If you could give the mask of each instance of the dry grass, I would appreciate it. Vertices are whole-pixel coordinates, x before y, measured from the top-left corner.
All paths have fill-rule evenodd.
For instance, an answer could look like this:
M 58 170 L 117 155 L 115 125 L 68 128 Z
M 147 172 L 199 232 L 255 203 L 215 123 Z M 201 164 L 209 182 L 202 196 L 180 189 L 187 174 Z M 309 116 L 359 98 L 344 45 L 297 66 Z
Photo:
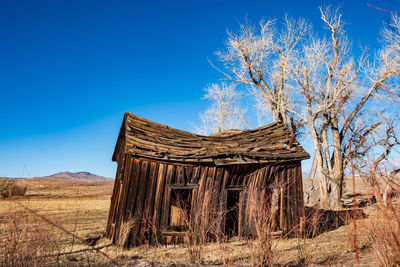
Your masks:
M 103 234 L 108 214 L 112 185 L 108 182 L 96 182 L 54 181 L 44 180 L 42 187 L 39 182 L 28 179 L 23 182 L 35 191 L 34 195 L 30 189 L 27 195 L 21 198 L 12 198 L 1 201 L 0 210 L 0 255 L 2 255 L 0 266 L 79 266 L 84 265 L 89 266 L 107 263 L 105 259 L 98 260 L 99 256 L 91 250 L 88 244 L 84 244 L 77 239 L 99 237 Z M 72 234 L 68 235 L 59 229 L 47 223 L 31 212 L 44 217 Z M 108 191 L 107 196 L 96 195 L 90 199 L 89 195 L 100 191 Z M 88 193 L 81 196 L 82 192 Z M 61 199 L 61 195 L 67 196 Z M 26 210 L 25 207 L 32 211 Z
M 95 181 L 87 180 L 88 181 L 83 180 L 83 181 L 48 179 L 38 179 L 34 178 L 32 179 L 28 179 L 20 180 L 20 184 L 27 186 L 29 189 L 27 195 L 30 199 L 35 198 L 82 198 L 91 197 L 110 196 L 112 193 L 114 180 Z
M 353 229 L 351 225 L 344 225 L 335 230 L 316 235 L 312 238 L 268 239 L 257 238 L 249 240 L 232 239 L 228 241 L 223 235 L 215 235 L 218 231 L 207 225 L 198 233 L 200 242 L 200 246 L 190 248 L 188 243 L 175 246 L 166 246 L 152 247 L 145 245 L 127 250 L 111 245 L 109 240 L 103 236 L 108 215 L 112 185 L 108 184 L 79 183 L 74 185 L 79 189 L 75 191 L 67 181 L 58 181 L 53 184 L 47 180 L 43 187 L 44 192 L 40 191 L 40 184 L 35 181 L 33 186 L 34 194 L 30 190 L 27 197 L 2 200 L 0 206 L 0 236 L 13 242 L 1 242 L 2 265 L 27 266 L 114 266 L 110 259 L 94 251 L 86 244 L 81 242 L 80 238 L 90 241 L 99 239 L 95 245 L 100 250 L 121 265 L 134 265 L 140 263 L 151 263 L 163 265 L 174 264 L 190 264 L 194 262 L 203 265 L 231 265 L 252 266 L 263 256 L 262 252 L 267 252 L 272 254 L 264 254 L 264 259 L 271 265 L 279 266 L 310 265 L 316 266 L 339 265 L 351 266 L 356 265 L 355 254 L 351 239 Z M 394 266 L 396 258 L 393 254 L 390 231 L 386 228 L 387 224 L 383 218 L 378 204 L 364 210 L 370 217 L 357 220 L 358 225 L 357 234 L 359 240 L 358 245 L 361 266 Z M 79 238 L 74 238 L 47 224 L 23 208 L 20 203 L 64 228 Z M 198 218 L 203 226 L 205 220 L 218 215 L 212 208 L 203 206 L 202 209 L 209 209 L 207 213 L 200 213 L 204 218 Z M 201 251 L 197 257 L 189 252 Z M 107 195 L 97 194 L 108 191 Z M 214 236 L 210 244 L 210 234 Z M 260 228 L 259 232 L 268 231 Z M 261 247 L 262 251 L 256 252 Z M 260 237 L 266 237 L 263 233 Z
M 62 243 L 63 237 L 59 231 L 35 218 L 27 218 L 23 212 L 18 211 L 12 213 L 7 219 L 5 223 L 0 226 L 0 266 L 38 266 L 51 265 L 55 266 L 60 264 L 61 257 L 59 257 L 59 253 L 62 249 Z
M 390 175 L 384 176 L 371 175 L 373 185 L 374 185 L 378 201 L 373 216 L 371 216 L 371 223 L 366 226 L 367 231 L 364 237 L 368 239 L 371 251 L 380 266 L 400 266 L 400 187 L 399 178 L 394 174 Z

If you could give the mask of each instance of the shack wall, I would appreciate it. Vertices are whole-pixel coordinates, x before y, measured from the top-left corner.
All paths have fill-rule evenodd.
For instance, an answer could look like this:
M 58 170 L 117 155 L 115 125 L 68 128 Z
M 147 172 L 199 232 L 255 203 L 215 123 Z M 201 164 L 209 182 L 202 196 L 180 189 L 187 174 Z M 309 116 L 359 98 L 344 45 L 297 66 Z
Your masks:
M 264 192 L 271 198 L 273 192 L 279 191 L 279 222 L 276 226 L 286 232 L 296 228 L 303 216 L 303 200 L 301 166 L 299 161 L 290 163 L 270 165 L 266 164 L 245 164 L 219 167 L 211 165 L 199 165 L 193 164 L 164 162 L 135 157 L 130 155 L 122 155 L 118 160 L 118 165 L 108 221 L 106 230 L 109 238 L 116 244 L 126 247 L 135 246 L 146 242 L 153 243 L 164 243 L 163 233 L 169 232 L 168 226 L 171 190 L 178 188 L 190 188 L 192 193 L 192 206 L 199 205 L 204 200 L 204 195 L 212 189 L 217 203 L 223 208 L 226 204 L 227 190 L 240 190 L 239 235 L 251 234 L 251 225 L 247 222 L 245 209 L 248 204 L 249 190 Z

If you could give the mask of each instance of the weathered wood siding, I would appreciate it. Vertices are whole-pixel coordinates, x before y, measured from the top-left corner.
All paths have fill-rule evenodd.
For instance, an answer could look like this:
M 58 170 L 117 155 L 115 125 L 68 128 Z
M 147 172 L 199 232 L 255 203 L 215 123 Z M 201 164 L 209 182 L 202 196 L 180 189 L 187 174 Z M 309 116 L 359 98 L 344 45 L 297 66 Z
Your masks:
M 239 235 L 251 234 L 251 229 L 246 223 L 245 212 L 247 191 L 251 189 L 271 194 L 275 188 L 280 191 L 279 210 L 279 228 L 285 232 L 289 232 L 297 228 L 304 211 L 303 204 L 302 179 L 300 161 L 272 165 L 268 164 L 248 164 L 224 166 L 204 165 L 165 162 L 125 155 L 118 158 L 118 166 L 106 231 L 109 237 L 116 244 L 126 247 L 135 246 L 146 242 L 153 243 L 157 242 L 162 243 L 164 239 L 162 235 L 163 231 L 167 231 L 171 193 L 171 189 L 182 188 L 192 188 L 192 206 L 204 199 L 205 192 L 212 187 L 217 196 L 217 200 L 223 207 L 226 203 L 227 190 L 240 190 L 240 196 Z

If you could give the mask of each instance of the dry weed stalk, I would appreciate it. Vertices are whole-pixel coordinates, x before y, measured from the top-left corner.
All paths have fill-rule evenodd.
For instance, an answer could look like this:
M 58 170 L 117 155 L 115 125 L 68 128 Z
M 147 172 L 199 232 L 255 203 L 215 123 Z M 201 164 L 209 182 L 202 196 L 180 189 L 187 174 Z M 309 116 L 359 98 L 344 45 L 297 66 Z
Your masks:
M 314 238 L 326 229 L 321 229 L 329 219 L 325 217 L 321 209 L 315 208 L 306 207 L 305 210 L 306 215 L 304 223 L 305 224 L 299 237 L 297 241 L 297 248 L 298 256 L 297 263 L 300 267 L 311 263 L 312 257 L 312 248 L 311 243 L 313 242 L 308 242 L 310 238 Z
M 209 240 L 216 240 L 223 243 L 225 239 L 221 227 L 224 216 L 226 214 L 223 210 L 218 199 L 218 194 L 217 194 L 214 186 L 209 185 L 203 196 L 199 200 L 195 201 L 190 213 L 190 217 L 187 221 L 188 228 L 187 231 L 187 237 L 185 238 L 186 244 L 191 262 L 202 262 L 203 248 Z
M 0 229 L 0 266 L 58 266 L 62 263 L 60 257 L 60 252 L 63 247 L 61 233 L 52 227 L 42 222 L 42 221 L 29 218 L 24 214 L 20 212 L 14 212 L 9 217 L 7 223 L 3 224 Z
M 254 187 L 250 186 L 248 192 L 247 204 L 246 211 L 246 217 L 248 220 L 248 227 L 255 229 L 255 237 L 257 239 L 253 243 L 253 247 L 254 252 L 251 256 L 253 265 L 258 266 L 274 266 L 274 258 L 272 238 L 272 233 L 274 229 L 274 218 L 272 218 L 269 205 L 269 199 L 266 194 L 266 190 L 259 191 Z
M 393 201 L 392 197 L 396 197 L 400 196 L 400 185 L 396 179 L 396 174 L 388 175 L 380 174 L 379 176 L 374 173 L 370 176 L 378 201 L 377 210 L 377 215 L 372 220 L 368 228 L 368 236 L 371 248 L 378 262 L 382 266 L 400 266 L 400 206 L 398 201 Z M 387 198 L 383 199 L 385 195 Z
M 119 237 L 117 241 L 117 246 L 122 247 L 127 247 L 127 245 L 130 241 L 130 240 L 132 229 L 136 227 L 138 223 L 138 220 L 135 218 L 131 218 L 126 221 L 122 223 L 121 228 L 119 233 Z

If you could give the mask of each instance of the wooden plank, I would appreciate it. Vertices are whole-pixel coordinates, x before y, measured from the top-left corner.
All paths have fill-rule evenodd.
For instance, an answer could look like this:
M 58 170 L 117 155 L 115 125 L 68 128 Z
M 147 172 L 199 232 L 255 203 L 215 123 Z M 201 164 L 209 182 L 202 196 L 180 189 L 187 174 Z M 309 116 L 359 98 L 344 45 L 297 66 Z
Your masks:
M 119 184 L 118 182 L 117 191 L 115 197 L 115 208 L 113 212 L 114 214 L 113 213 L 114 219 L 113 217 L 113 222 L 115 222 L 113 225 L 113 232 L 108 236 L 115 245 L 116 229 L 117 225 L 121 222 L 119 222 L 120 218 L 118 216 L 118 210 L 120 209 L 119 205 L 121 200 L 122 190 L 122 183 L 121 176 L 123 176 L 123 174 L 125 166 L 125 156 L 120 162 L 120 175 L 118 178 Z
M 292 168 L 291 168 L 287 166 L 285 169 L 286 170 L 287 184 L 287 192 L 286 196 L 287 200 L 287 211 L 288 217 L 287 215 L 288 227 L 288 231 L 292 230 L 294 226 L 294 211 L 296 208 L 296 202 L 294 198 L 294 186 L 293 181 Z
M 276 167 L 275 165 L 271 165 L 270 168 L 268 179 L 270 187 L 277 188 L 279 188 L 278 182 L 276 178 L 277 178 L 276 173 Z
M 113 194 L 112 194 L 110 206 L 106 229 L 107 237 L 109 237 L 113 236 L 115 221 L 116 201 L 117 198 L 119 197 L 118 194 L 120 184 L 119 183 L 120 177 L 119 177 L 121 169 L 121 164 L 119 161 L 117 168 L 114 183 L 113 190 Z
M 131 166 L 133 159 L 129 156 L 126 155 L 125 158 L 124 174 L 122 180 L 121 178 L 122 182 L 120 189 L 120 195 L 119 200 L 117 206 L 117 217 L 115 234 L 113 239 L 116 243 L 119 239 L 120 235 L 120 230 L 123 223 L 123 215 L 126 203 L 126 199 L 129 179 L 128 178 L 131 170 Z
M 215 184 L 217 169 L 217 167 L 212 167 L 210 168 L 209 169 L 209 175 L 208 179 L 207 188 L 206 190 L 214 190 L 215 188 Z
M 284 204 L 284 191 L 283 193 L 284 188 L 283 186 L 279 188 L 280 194 L 280 210 L 279 208 L 280 216 L 280 221 L 279 225 L 281 230 L 285 233 L 286 232 L 285 225 L 284 219 L 285 221 L 284 209 L 285 205 Z
M 201 172 L 202 168 L 201 166 L 196 166 L 198 167 L 194 167 L 194 169 L 192 177 L 190 181 L 191 184 L 198 184 L 199 182 Z
M 281 168 L 281 175 L 283 183 L 283 203 L 281 212 L 283 215 L 283 227 L 282 231 L 286 233 L 288 230 L 288 211 L 290 207 L 290 204 L 288 200 L 288 184 L 287 173 L 285 168 Z
M 138 183 L 138 189 L 136 198 L 135 203 L 135 215 L 134 220 L 135 220 L 133 229 L 132 229 L 130 237 L 130 244 L 135 246 L 141 244 L 139 243 L 143 240 L 139 240 L 139 236 L 140 229 L 142 225 L 143 215 L 143 211 L 144 201 L 147 196 L 146 195 L 147 187 L 149 172 L 150 162 L 148 161 L 141 161 L 141 170 Z
M 168 223 L 169 211 L 170 199 L 171 189 L 167 186 L 169 185 L 171 181 L 173 176 L 175 176 L 175 166 L 173 165 L 168 165 L 167 170 L 166 177 L 166 181 L 164 189 L 163 203 L 161 215 L 160 230 L 165 231 L 167 227 Z
M 184 166 L 177 166 L 176 169 L 176 181 L 175 183 L 173 182 L 170 184 L 177 184 L 184 185 L 185 183 L 185 170 Z
M 161 211 L 163 198 L 165 181 L 166 175 L 167 165 L 165 164 L 160 164 L 158 172 L 157 181 L 155 200 L 155 205 L 153 217 L 153 226 L 154 224 L 153 234 L 157 243 L 161 243 L 160 227 L 161 215 Z
M 221 198 L 220 203 L 221 211 L 223 211 L 223 216 L 221 228 L 222 233 L 226 233 L 226 221 L 227 203 L 227 190 L 222 190 L 221 193 Z M 222 188 L 224 188 L 223 186 Z
M 297 175 L 297 167 L 293 165 L 294 166 L 291 166 L 293 178 L 293 197 L 296 204 L 295 203 L 294 218 L 294 225 L 299 226 L 300 222 L 301 213 L 300 198 L 299 188 L 298 184 Z
M 196 189 L 195 187 L 192 191 L 191 208 L 189 216 L 190 220 L 190 222 L 193 222 L 193 220 L 196 210 L 195 211 L 196 207 L 198 198 L 198 186 Z
M 303 194 L 302 181 L 301 166 L 298 165 L 293 167 L 294 168 L 294 172 L 296 185 L 296 190 L 297 210 L 297 214 L 296 212 L 298 222 L 296 223 L 300 224 L 302 221 L 303 216 L 304 218 L 304 213 Z M 300 234 L 302 231 L 302 225 L 300 225 Z
M 171 165 L 172 167 L 171 166 L 171 171 L 169 179 L 168 184 L 177 184 L 178 180 L 177 182 L 177 177 L 178 175 L 177 170 L 180 170 L 181 169 L 181 165 Z
M 298 228 L 300 221 L 300 206 L 299 193 L 297 179 L 297 171 L 295 166 L 293 164 L 290 169 L 291 169 L 292 179 L 293 183 L 292 190 L 292 197 L 295 204 L 293 211 L 293 221 L 292 223 L 293 227 L 296 227 L 296 229 L 300 229 Z
M 138 190 L 138 183 L 140 174 L 141 166 L 141 161 L 137 159 L 133 159 L 133 163 L 130 168 L 131 168 L 130 182 L 128 186 L 127 201 L 125 202 L 127 202 L 126 206 L 124 210 L 124 218 L 126 218 L 126 220 L 131 220 L 134 218 L 135 214 L 135 203 Z
M 298 175 L 297 175 L 299 190 L 300 194 L 301 212 L 301 216 L 304 217 L 305 217 L 304 204 L 304 196 L 302 180 L 302 167 L 300 162 L 299 162 L 297 167 Z
M 144 240 L 149 242 L 150 243 L 152 242 L 151 237 L 152 218 L 154 205 L 155 191 L 156 184 L 159 164 L 154 162 L 150 162 L 150 170 L 148 178 L 147 192 L 146 193 L 145 204 L 143 210 L 143 221 L 144 225 L 145 226 L 141 227 L 141 231 L 139 236 L 139 240 Z M 146 231 L 148 234 L 148 240 L 145 240 L 145 235 Z
M 185 181 L 183 182 L 186 184 L 184 185 L 192 183 L 190 181 L 192 180 L 193 172 L 194 167 L 189 165 L 190 166 L 186 166 L 184 167 L 185 169 Z
M 200 200 L 202 200 L 204 196 L 204 192 L 206 187 L 206 183 L 208 179 L 208 174 L 210 167 L 203 167 L 202 170 L 201 175 L 199 181 L 199 186 L 197 199 Z
M 130 181 L 127 181 L 127 187 L 125 205 L 123 209 L 122 219 L 121 219 L 123 223 L 128 223 L 135 219 L 135 212 L 134 208 L 135 206 L 136 196 L 138 188 L 138 181 L 141 167 L 140 160 L 132 158 L 131 163 L 129 167 L 130 168 L 128 176 Z M 130 246 L 130 242 L 129 233 L 126 237 L 125 241 L 123 246 L 127 248 Z
M 226 186 L 225 189 L 227 190 L 231 190 L 240 191 L 245 189 L 247 187 L 243 185 L 233 185 L 231 186 Z
M 249 165 L 244 165 L 239 167 L 241 167 L 240 173 L 237 178 L 235 184 L 240 185 L 244 185 L 246 182 L 246 177 L 250 174 L 249 171 L 251 170 L 251 166 Z
M 238 236 L 241 237 L 248 233 L 248 230 L 246 224 L 247 219 L 246 216 L 245 212 L 246 208 L 246 202 L 248 195 L 247 189 L 243 189 L 239 194 L 239 207 L 238 226 Z
M 267 165 L 269 166 L 264 167 L 263 182 L 262 186 L 264 187 L 262 188 L 271 187 L 272 182 L 270 178 L 271 176 L 271 170 L 272 170 L 271 166 Z
M 226 191 L 224 190 L 227 186 L 227 183 L 229 179 L 230 174 L 228 168 L 223 168 L 224 172 L 222 181 L 221 186 L 221 192 L 222 192 Z
M 239 174 L 238 173 L 238 172 L 240 168 L 240 166 L 237 165 L 230 167 L 231 173 L 232 174 L 228 177 L 230 178 L 227 184 L 227 185 L 232 186 L 232 185 L 236 185 L 236 179 Z
M 199 187 L 199 185 L 197 184 L 186 184 L 188 185 L 181 184 L 183 185 L 179 184 L 170 184 L 167 186 L 171 189 L 194 189 Z
M 257 183 L 256 185 L 259 190 L 265 189 L 265 185 L 264 187 L 265 181 L 265 168 L 261 168 L 258 172 L 257 170 L 258 175 L 257 179 Z

